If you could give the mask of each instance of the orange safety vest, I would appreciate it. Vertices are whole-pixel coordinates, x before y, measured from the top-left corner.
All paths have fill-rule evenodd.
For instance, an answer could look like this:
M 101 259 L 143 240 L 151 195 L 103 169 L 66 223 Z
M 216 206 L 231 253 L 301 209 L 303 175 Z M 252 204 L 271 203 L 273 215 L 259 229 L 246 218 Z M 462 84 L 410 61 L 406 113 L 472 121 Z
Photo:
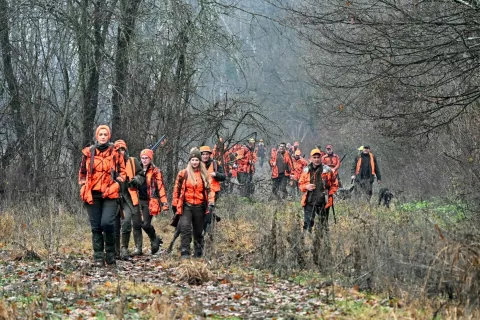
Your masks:
M 220 182 L 215 179 L 215 177 L 212 177 L 211 180 L 211 188 L 214 192 L 218 192 L 222 189 L 221 188 Z M 216 160 L 212 160 L 212 161 L 210 164 L 209 168 L 207 168 L 208 173 L 217 172 L 218 170 L 218 164 Z
M 372 153 L 369 153 L 371 169 L 372 171 L 372 175 L 376 175 L 375 170 L 374 158 Z M 357 175 L 361 172 L 360 171 L 362 160 L 362 156 L 360 155 L 357 161 L 355 174 Z
M 174 206 L 178 209 L 176 214 L 181 215 L 183 211 L 183 205 L 185 201 L 186 194 L 186 187 L 188 176 L 187 170 L 183 168 L 178 174 L 176 179 L 173 193 L 173 197 L 172 206 Z M 206 205 L 206 214 L 208 214 L 208 208 L 207 204 L 215 203 L 215 192 L 211 189 L 202 188 L 203 196 L 204 201 Z
M 304 158 L 300 158 L 297 160 L 294 158 L 292 159 L 293 163 L 293 171 L 291 177 L 292 180 L 298 181 L 302 173 L 304 168 L 308 165 L 308 163 Z
M 337 154 L 333 154 L 330 156 L 329 154 L 325 154 L 322 158 L 322 163 L 332 168 L 337 172 L 340 166 L 340 160 L 338 155 Z
M 279 173 L 278 172 L 278 168 L 276 165 L 277 157 L 278 153 L 276 149 L 272 149 L 271 156 L 269 163 L 272 169 L 272 178 L 277 178 Z M 293 170 L 293 166 L 292 159 L 289 152 L 287 151 L 286 150 L 283 156 L 285 166 L 285 170 L 284 173 L 286 177 L 290 176 L 290 172 Z
M 131 156 L 126 164 L 126 173 L 127 179 L 131 181 L 135 175 L 136 170 L 134 158 L 132 157 Z M 131 197 L 133 205 L 137 206 L 139 202 L 138 191 L 136 188 L 130 188 L 129 186 L 128 191 Z

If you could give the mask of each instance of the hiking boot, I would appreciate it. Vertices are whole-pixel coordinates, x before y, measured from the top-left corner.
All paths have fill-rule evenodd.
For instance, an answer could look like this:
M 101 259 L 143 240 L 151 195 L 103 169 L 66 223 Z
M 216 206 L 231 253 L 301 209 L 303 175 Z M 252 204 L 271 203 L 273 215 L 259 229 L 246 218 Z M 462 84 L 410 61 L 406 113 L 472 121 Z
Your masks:
M 120 256 L 121 260 L 128 260 L 130 259 L 130 255 L 128 251 L 128 248 L 126 247 L 121 247 L 121 249 Z
M 94 260 L 93 264 L 91 265 L 95 268 L 100 268 L 104 267 L 104 261 L 103 259 L 101 260 Z
M 106 259 L 106 261 L 105 261 L 107 266 L 114 266 L 116 265 L 116 261 L 115 256 L 113 259 L 109 258 L 111 259 Z
M 152 241 L 151 239 L 151 254 L 153 255 L 159 251 L 160 247 L 163 243 L 163 242 L 160 238 L 156 236 Z

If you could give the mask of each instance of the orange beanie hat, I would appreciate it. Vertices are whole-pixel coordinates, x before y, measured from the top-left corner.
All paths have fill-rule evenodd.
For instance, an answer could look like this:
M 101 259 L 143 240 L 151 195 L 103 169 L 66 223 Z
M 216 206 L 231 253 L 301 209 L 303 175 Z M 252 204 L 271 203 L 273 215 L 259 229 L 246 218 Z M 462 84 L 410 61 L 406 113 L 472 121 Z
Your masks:
M 108 140 L 110 140 L 111 136 L 111 131 L 109 127 L 110 126 L 104 125 L 99 125 L 96 130 L 95 135 L 95 137 L 98 141 L 98 135 L 100 131 L 100 130 L 104 129 L 107 130 L 108 134 Z
M 153 158 L 154 153 L 153 150 L 149 149 L 145 149 L 141 151 L 140 156 L 140 157 L 145 156 L 149 157 L 150 159 L 154 159 Z
M 127 150 L 127 146 L 125 141 L 121 139 L 114 141 L 114 145 L 116 149 L 125 148 L 123 149 Z

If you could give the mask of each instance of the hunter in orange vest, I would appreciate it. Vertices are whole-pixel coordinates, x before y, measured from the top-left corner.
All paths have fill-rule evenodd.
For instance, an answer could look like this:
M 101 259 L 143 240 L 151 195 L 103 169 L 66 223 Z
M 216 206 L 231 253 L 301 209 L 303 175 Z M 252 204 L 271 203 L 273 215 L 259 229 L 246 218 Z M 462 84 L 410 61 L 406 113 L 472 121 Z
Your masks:
M 311 232 L 314 225 L 315 214 L 320 216 L 320 225 L 324 230 L 328 231 L 328 223 L 329 209 L 333 204 L 333 196 L 338 189 L 338 185 L 334 174 L 331 170 L 330 167 L 322 165 L 321 152 L 319 149 L 313 149 L 310 154 L 312 161 L 305 169 L 300 178 L 299 183 L 300 190 L 303 194 L 301 204 L 304 209 L 304 224 L 303 229 Z
M 212 152 L 209 146 L 201 146 L 200 149 L 202 161 L 206 167 L 207 171 L 212 179 L 211 188 L 215 193 L 215 198 L 217 201 L 221 187 L 220 182 L 225 181 L 226 177 L 224 173 L 223 166 L 216 161 L 218 160 L 212 159 Z
M 203 146 L 199 149 L 201 153 L 201 160 L 205 166 L 209 175 L 211 179 L 211 190 L 215 192 L 215 203 L 216 203 L 220 194 L 221 188 L 220 182 L 225 181 L 226 177 L 223 170 L 223 166 L 216 161 L 218 160 L 212 159 L 212 152 L 209 146 Z M 204 231 L 210 232 L 210 228 L 212 223 L 212 213 L 206 216 L 204 223 Z M 219 220 L 218 215 L 216 220 Z
M 293 170 L 291 176 L 290 174 L 290 179 L 291 185 L 294 190 L 295 194 L 298 196 L 300 192 L 299 185 L 298 187 L 298 182 L 305 167 L 308 166 L 308 162 L 301 156 L 301 152 L 300 149 L 296 149 L 294 157 L 292 161 L 293 163 Z
M 287 196 L 287 192 L 286 188 L 291 172 L 293 169 L 293 165 L 290 153 L 286 150 L 286 146 L 285 141 L 279 144 L 278 150 L 274 148 L 271 152 L 271 156 L 269 162 L 270 166 L 272 169 L 272 192 L 274 196 L 279 197 L 278 193 L 279 189 L 282 193 L 282 197 L 284 200 Z
M 127 145 L 125 141 L 120 139 L 114 142 L 114 148 L 124 157 L 126 174 L 126 181 L 120 184 L 120 193 L 121 197 L 120 202 L 120 209 L 123 213 L 121 222 L 120 219 L 120 215 L 117 215 L 115 223 L 116 250 L 122 260 L 128 260 L 130 256 L 128 250 L 132 226 L 132 221 L 141 221 L 140 213 L 138 205 L 139 205 L 138 187 L 144 183 L 145 177 L 140 161 L 134 157 L 129 157 Z M 139 243 L 139 234 L 141 238 L 141 227 L 137 226 L 138 230 L 134 232 L 134 236 L 135 248 L 141 248 L 141 243 Z M 121 237 L 120 234 L 120 223 L 121 225 Z
M 341 185 L 340 178 L 338 172 L 339 169 L 341 164 L 340 158 L 337 154 L 333 153 L 333 147 L 331 144 L 327 144 L 326 147 L 326 154 L 322 156 L 322 164 L 329 166 L 332 170 L 337 180 L 339 186 Z
M 166 194 L 166 188 L 163 179 L 163 174 L 161 170 L 153 164 L 154 151 L 150 149 L 143 149 L 140 154 L 140 158 L 145 176 L 145 181 L 142 185 L 138 187 L 139 193 L 139 203 L 142 220 L 134 221 L 134 234 L 142 233 L 135 230 L 139 230 L 139 226 L 143 229 L 150 239 L 151 251 L 152 255 L 158 252 L 163 242 L 161 238 L 157 236 L 156 231 L 152 223 L 153 216 L 157 215 L 162 211 L 165 213 L 168 209 L 168 200 Z M 143 237 L 139 236 L 140 246 L 135 248 L 135 254 L 140 255 L 142 254 Z
M 115 218 L 118 206 L 117 201 L 120 196 L 120 183 L 125 182 L 126 176 L 124 158 L 118 152 L 110 142 L 111 132 L 109 127 L 105 125 L 101 125 L 97 127 L 95 134 L 96 140 L 95 144 L 82 150 L 82 159 L 79 172 L 78 182 L 81 187 L 81 198 L 86 204 L 90 222 L 92 234 L 92 241 L 94 266 L 100 267 L 105 264 L 110 265 L 115 265 Z
M 215 194 L 211 187 L 211 179 L 204 165 L 201 161 L 201 153 L 197 148 L 193 148 L 190 152 L 187 168 L 180 171 L 177 176 L 173 192 L 172 208 L 178 219 L 178 227 L 181 237 L 181 254 L 182 258 L 186 258 L 190 257 L 190 244 L 192 240 L 192 234 L 194 239 L 194 257 L 201 257 L 203 253 L 203 232 L 204 222 L 207 215 L 213 214 L 215 203 Z
M 378 183 L 381 184 L 381 178 L 380 169 L 377 162 L 376 158 L 370 151 L 370 147 L 366 145 L 363 149 L 361 153 L 355 160 L 352 167 L 352 175 L 351 179 L 356 183 L 355 191 L 357 195 L 366 194 L 367 199 L 369 202 L 373 192 L 373 183 L 376 177 Z
M 238 174 L 238 180 L 241 185 L 240 190 L 240 194 L 243 196 L 249 196 L 254 193 L 253 176 L 255 172 L 255 166 L 257 159 L 255 151 L 255 139 L 251 138 L 248 140 L 248 144 L 242 146 L 237 152 Z

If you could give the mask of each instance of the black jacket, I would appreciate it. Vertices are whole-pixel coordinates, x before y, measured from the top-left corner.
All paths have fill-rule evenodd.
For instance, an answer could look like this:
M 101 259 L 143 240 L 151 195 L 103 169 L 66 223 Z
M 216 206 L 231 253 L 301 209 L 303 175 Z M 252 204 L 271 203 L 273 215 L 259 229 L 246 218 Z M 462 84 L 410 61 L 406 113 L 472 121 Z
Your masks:
M 361 155 L 360 155 L 356 157 L 351 170 L 352 174 L 352 175 L 356 175 L 356 177 L 357 180 L 364 179 L 370 179 L 373 183 L 374 177 L 372 174 L 372 170 L 370 160 L 370 154 L 364 154 L 362 151 Z M 381 180 L 381 175 L 377 160 L 375 156 L 373 154 L 373 159 L 375 168 L 375 172 L 377 179 L 377 180 Z M 358 175 L 357 176 L 356 173 L 356 169 L 358 160 L 361 156 L 361 162 L 360 171 Z

